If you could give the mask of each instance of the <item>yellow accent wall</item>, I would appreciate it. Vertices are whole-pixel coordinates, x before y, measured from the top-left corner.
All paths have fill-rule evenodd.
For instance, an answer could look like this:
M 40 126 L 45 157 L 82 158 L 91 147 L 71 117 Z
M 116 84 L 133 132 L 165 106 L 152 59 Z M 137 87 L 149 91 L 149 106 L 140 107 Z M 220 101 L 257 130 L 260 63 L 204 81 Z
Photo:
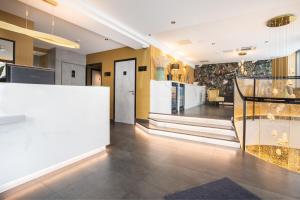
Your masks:
M 171 64 L 175 64 L 173 63 L 179 64 L 179 70 L 170 72 L 171 73 L 177 82 L 178 81 L 186 83 L 193 83 L 194 81 L 194 68 L 193 68 L 190 66 L 185 64 L 181 61 L 180 61 L 169 55 L 165 55 L 164 52 L 157 48 L 153 46 L 151 46 L 151 78 L 153 81 L 156 77 L 156 71 L 157 63 L 155 62 L 156 58 L 157 58 L 164 55 L 165 56 L 171 61 L 166 67 L 165 65 L 165 79 L 167 79 L 167 75 L 169 72 Z M 178 76 L 180 73 L 182 77 L 181 80 L 178 80 Z
M 295 76 L 296 72 L 296 52 L 293 53 L 289 55 L 289 56 L 277 58 L 272 60 L 272 76 L 275 77 L 282 77 L 291 76 Z
M 143 72 L 136 72 L 136 119 L 147 119 L 150 108 L 150 52 L 150 48 L 137 50 L 132 49 L 128 47 L 117 49 L 108 51 L 91 54 L 87 55 L 87 64 L 102 63 L 102 82 L 103 86 L 107 86 L 110 87 L 110 115 L 113 120 L 113 116 L 114 86 L 114 60 L 120 60 L 132 58 L 136 58 L 137 62 L 137 66 L 147 66 L 147 71 Z M 106 72 L 111 72 L 111 76 L 108 77 L 103 75 Z
M 15 41 L 15 63 L 21 65 L 33 66 L 33 39 L 30 37 L 24 35 L 1 29 L 0 30 L 0 38 L 8 39 L 11 40 Z M 2 11 L 0 11 L 0 20 L 16 25 L 23 27 L 25 27 L 26 22 L 25 19 L 16 16 L 6 12 Z M 28 21 L 28 28 L 33 29 L 34 25 L 32 21 Z
M 272 60 L 272 76 L 275 77 L 283 77 L 288 76 L 288 57 L 280 57 L 282 58 L 277 58 Z
M 145 49 L 135 50 L 129 47 L 121 48 L 103 52 L 95 53 L 87 55 L 86 60 L 87 64 L 102 63 L 102 85 L 110 87 L 110 115 L 112 120 L 113 118 L 114 110 L 113 106 L 114 96 L 114 61 L 135 58 L 137 59 L 136 86 L 136 119 L 147 119 L 150 109 L 150 80 L 155 78 L 155 74 L 156 66 L 154 61 L 156 57 L 164 53 L 154 46 L 150 46 L 149 48 Z M 183 65 L 183 63 L 169 56 L 173 63 L 180 63 L 180 68 L 177 73 L 183 74 L 183 82 L 186 82 L 187 75 L 189 75 L 189 83 L 193 83 L 194 79 L 194 69 L 189 66 Z M 143 72 L 138 72 L 138 66 L 147 66 L 147 71 Z M 111 72 L 111 76 L 108 77 L 103 75 L 106 72 Z M 165 68 L 165 77 L 167 77 L 168 70 Z

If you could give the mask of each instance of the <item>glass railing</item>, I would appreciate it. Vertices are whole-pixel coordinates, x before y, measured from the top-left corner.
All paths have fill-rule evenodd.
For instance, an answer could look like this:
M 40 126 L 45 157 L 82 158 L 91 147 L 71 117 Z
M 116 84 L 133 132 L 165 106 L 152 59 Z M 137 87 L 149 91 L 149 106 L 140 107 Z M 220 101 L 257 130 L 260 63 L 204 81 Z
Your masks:
M 236 77 L 235 81 L 234 104 L 234 124 L 241 144 L 241 148 L 245 151 L 264 160 L 296 172 L 300 173 L 300 77 L 292 77 L 276 78 L 264 77 L 256 78 Z

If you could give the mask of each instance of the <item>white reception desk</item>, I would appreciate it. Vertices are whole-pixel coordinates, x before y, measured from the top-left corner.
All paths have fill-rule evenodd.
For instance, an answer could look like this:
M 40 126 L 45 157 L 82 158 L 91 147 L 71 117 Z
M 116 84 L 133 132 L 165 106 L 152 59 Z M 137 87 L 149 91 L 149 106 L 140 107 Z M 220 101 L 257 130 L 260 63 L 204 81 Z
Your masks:
M 172 83 L 183 84 L 184 84 L 185 91 L 184 100 L 184 109 L 187 109 L 198 106 L 205 103 L 206 95 L 206 87 L 204 86 L 199 86 L 197 85 L 180 83 L 172 81 L 159 81 L 151 80 L 150 87 L 150 113 L 172 114 Z
M 105 150 L 105 148 L 110 142 L 109 103 L 109 88 L 103 87 L 88 87 L 26 84 L 0 83 L 0 156 L 1 160 L 0 171 L 0 193 L 41 176 L 85 158 Z

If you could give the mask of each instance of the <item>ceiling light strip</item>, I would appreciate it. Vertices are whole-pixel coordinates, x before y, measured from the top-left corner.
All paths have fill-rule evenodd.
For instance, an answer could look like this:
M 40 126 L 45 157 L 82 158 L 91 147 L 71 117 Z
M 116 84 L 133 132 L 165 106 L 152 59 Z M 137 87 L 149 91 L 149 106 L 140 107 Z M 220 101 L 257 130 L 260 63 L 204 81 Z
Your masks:
M 82 13 L 88 16 L 106 26 L 140 43 L 141 43 L 144 48 L 149 47 L 149 43 L 145 40 L 145 37 L 125 26 L 114 20 L 100 12 L 96 8 L 92 6 L 87 2 L 83 0 L 63 0 L 64 3 L 67 4 L 71 6 Z
M 130 38 L 139 43 L 142 44 L 143 48 L 147 48 L 150 45 L 156 46 L 156 47 L 187 64 L 194 67 L 195 65 L 190 59 L 178 54 L 167 47 L 163 45 L 158 41 L 153 38 L 147 38 L 144 36 L 116 21 L 110 17 L 103 14 L 104 13 L 98 12 L 100 11 L 86 2 L 87 1 L 81 0 L 62 0 L 62 2 L 71 6 L 78 11 L 79 11 L 85 15 L 86 15 L 98 22 L 124 35 L 129 38 Z

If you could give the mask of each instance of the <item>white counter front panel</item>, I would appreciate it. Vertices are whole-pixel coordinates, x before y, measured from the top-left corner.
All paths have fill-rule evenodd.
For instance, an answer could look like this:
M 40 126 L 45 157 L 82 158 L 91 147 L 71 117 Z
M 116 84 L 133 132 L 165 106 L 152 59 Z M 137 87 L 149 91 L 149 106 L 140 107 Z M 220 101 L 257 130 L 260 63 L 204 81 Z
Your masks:
M 150 85 L 150 113 L 172 114 L 172 82 L 174 81 L 161 81 L 151 80 Z M 206 88 L 205 86 L 201 86 L 189 84 L 184 84 L 185 86 L 185 109 L 187 109 L 198 106 L 205 103 L 206 93 Z M 184 83 L 179 83 L 182 84 Z
M 201 86 L 189 84 L 185 84 L 185 109 L 187 109 L 198 106 L 205 103 L 206 95 L 206 88 L 205 86 Z
M 25 116 L 25 120 L 14 123 L 0 125 L 0 157 L 1 161 L 0 170 L 0 193 L 29 179 L 33 175 L 42 171 L 93 151 L 103 148 L 110 143 L 109 128 L 109 88 L 98 87 L 64 86 L 24 84 L 0 83 L 0 116 Z

